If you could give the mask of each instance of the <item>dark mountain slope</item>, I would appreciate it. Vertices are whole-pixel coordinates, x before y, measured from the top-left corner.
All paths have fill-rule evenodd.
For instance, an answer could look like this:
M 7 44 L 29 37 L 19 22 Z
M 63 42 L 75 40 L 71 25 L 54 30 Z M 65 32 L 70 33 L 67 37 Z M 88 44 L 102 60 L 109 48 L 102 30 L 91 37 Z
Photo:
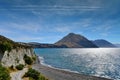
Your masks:
M 72 33 L 70 33 L 62 39 L 55 43 L 55 45 L 62 46 L 67 46 L 69 48 L 97 48 L 97 46 L 90 41 L 88 39 L 81 35 Z
M 95 44 L 99 47 L 117 47 L 115 45 L 107 41 L 102 39 L 99 39 L 92 42 Z

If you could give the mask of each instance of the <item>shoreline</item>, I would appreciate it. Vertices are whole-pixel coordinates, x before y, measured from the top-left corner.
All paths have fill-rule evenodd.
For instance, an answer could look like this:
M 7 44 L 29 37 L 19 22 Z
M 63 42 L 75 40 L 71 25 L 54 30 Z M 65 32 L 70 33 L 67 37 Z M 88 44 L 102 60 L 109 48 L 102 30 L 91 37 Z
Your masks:
M 41 73 L 45 76 L 50 80 L 111 80 L 113 79 L 109 79 L 100 77 L 85 75 L 81 74 L 70 71 L 60 69 L 54 68 L 47 66 L 41 64 L 39 59 L 38 56 L 35 65 L 34 63 L 32 67 L 34 68 L 32 69 L 35 69 Z
M 78 73 L 79 75 L 79 72 L 77 71 L 73 71 L 69 69 L 63 69 L 54 67 L 50 65 L 44 63 L 44 58 L 39 56 L 38 55 L 39 63 L 40 64 L 47 67 L 59 70 L 68 71 L 69 72 Z

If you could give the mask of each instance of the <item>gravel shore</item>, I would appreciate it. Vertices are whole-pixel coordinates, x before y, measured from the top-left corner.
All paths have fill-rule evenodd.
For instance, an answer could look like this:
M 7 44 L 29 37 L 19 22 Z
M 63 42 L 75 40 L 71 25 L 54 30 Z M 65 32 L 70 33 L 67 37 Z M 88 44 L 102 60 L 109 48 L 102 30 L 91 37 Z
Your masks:
M 92 76 L 84 75 L 80 74 L 67 71 L 57 69 L 49 67 L 42 65 L 38 62 L 34 64 L 33 67 L 35 69 L 40 72 L 44 75 L 50 80 L 112 80 L 110 79 L 103 78 Z

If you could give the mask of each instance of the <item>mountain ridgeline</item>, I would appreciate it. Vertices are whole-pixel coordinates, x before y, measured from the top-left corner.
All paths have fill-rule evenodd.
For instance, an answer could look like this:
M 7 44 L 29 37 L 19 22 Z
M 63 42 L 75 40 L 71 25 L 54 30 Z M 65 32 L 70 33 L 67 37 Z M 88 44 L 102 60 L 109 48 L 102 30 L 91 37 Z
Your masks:
M 113 44 L 117 47 L 120 47 L 120 44 Z
M 107 41 L 102 39 L 99 39 L 97 40 L 92 41 L 93 43 L 99 47 L 107 47 L 105 48 L 110 47 L 112 48 L 116 47 L 118 47 L 113 44 Z
M 5 37 L 0 35 L 0 43 L 1 46 L 0 47 L 1 49 L 2 50 L 4 51 L 2 52 L 6 51 L 4 49 L 9 49 L 7 50 L 13 49 L 17 47 L 30 48 L 30 47 L 37 48 L 94 48 L 103 47 L 112 48 L 110 47 L 114 48 L 119 47 L 105 40 L 101 39 L 95 40 L 93 41 L 89 40 L 85 37 L 79 34 L 71 33 L 70 33 L 64 37 L 60 40 L 53 44 L 40 43 L 34 42 L 25 43 L 21 42 L 15 42 Z M 1 47 L 2 46 L 8 46 L 6 47 L 3 49 L 2 49 L 3 47 Z
M 53 44 L 44 44 L 46 43 L 42 44 L 44 43 L 31 42 L 27 44 L 30 45 L 35 48 L 94 48 L 103 47 L 112 48 L 110 47 L 115 48 L 117 47 L 113 44 L 105 40 L 101 39 L 95 40 L 93 41 L 89 40 L 85 37 L 79 34 L 71 33 L 70 33 L 64 37 L 60 40 Z
M 2 51 L 3 52 L 7 50 L 10 51 L 11 49 L 22 48 L 31 48 L 31 46 L 27 44 L 21 44 L 17 42 L 15 42 L 12 40 L 1 35 L 0 36 L 0 53 Z
M 83 36 L 78 34 L 70 33 L 62 39 L 55 43 L 55 45 L 62 46 L 67 46 L 69 48 L 97 48 L 99 47 L 94 44 L 89 40 Z

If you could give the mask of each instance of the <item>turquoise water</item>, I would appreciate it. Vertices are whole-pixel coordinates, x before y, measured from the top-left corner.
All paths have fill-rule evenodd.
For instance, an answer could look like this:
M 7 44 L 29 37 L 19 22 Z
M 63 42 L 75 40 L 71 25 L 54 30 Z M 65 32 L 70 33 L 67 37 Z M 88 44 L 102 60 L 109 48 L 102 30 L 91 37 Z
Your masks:
M 118 80 L 120 80 L 120 48 L 72 48 L 68 49 L 62 48 L 64 49 L 56 48 L 48 48 L 46 49 L 35 49 L 36 55 L 37 53 L 38 57 L 39 55 L 42 62 L 43 63 L 47 65 L 51 65 L 51 66 L 56 68 L 65 69 L 73 71 L 76 71 L 80 73 L 90 75 L 102 77 L 110 78 Z

